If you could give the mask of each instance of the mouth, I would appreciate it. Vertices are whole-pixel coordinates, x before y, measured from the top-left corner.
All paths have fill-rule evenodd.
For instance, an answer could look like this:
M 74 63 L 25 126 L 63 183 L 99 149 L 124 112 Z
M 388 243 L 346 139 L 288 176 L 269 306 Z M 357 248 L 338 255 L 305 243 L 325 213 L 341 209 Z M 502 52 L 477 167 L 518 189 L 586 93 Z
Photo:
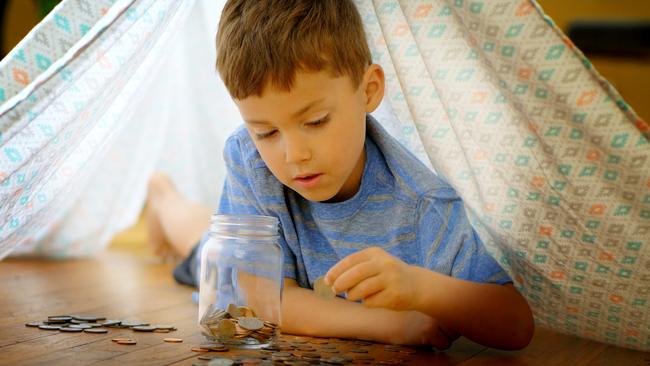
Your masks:
M 316 174 L 302 174 L 294 177 L 293 180 L 299 185 L 305 188 L 310 188 L 316 186 L 319 182 L 322 175 L 322 174 L 318 173 Z

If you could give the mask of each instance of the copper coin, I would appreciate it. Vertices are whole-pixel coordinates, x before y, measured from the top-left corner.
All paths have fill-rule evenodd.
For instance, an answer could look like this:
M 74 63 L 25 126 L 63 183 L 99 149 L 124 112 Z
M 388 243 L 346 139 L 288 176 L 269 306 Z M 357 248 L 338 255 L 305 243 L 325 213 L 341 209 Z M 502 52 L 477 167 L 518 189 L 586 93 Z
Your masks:
M 183 339 L 177 338 L 164 338 L 163 340 L 164 342 L 175 343 L 182 343 L 183 341 Z
M 127 341 L 132 339 L 129 338 L 113 338 L 112 341 L 112 342 Z
M 207 349 L 202 348 L 198 347 L 195 347 L 190 350 L 193 352 L 199 352 L 203 353 L 208 352 L 210 351 Z
M 229 304 L 227 310 L 227 311 L 231 318 L 237 318 L 241 316 L 241 314 L 237 305 L 233 304 Z
M 152 332 L 157 333 L 169 333 L 172 331 L 168 329 L 156 329 Z
M 117 344 L 124 345 L 133 345 L 137 344 L 137 341 L 130 339 L 126 339 L 128 340 L 120 340 L 116 342 Z

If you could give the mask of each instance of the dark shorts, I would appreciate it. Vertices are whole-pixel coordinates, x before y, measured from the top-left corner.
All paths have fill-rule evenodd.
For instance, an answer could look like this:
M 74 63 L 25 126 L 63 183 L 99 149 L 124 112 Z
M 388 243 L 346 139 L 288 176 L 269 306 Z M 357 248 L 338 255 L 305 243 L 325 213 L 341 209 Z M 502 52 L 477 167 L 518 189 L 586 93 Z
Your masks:
M 181 284 L 199 288 L 198 285 L 195 281 L 197 277 L 197 272 L 198 266 L 196 265 L 198 260 L 199 260 L 197 251 L 198 251 L 199 244 L 197 243 L 194 247 L 189 255 L 175 268 L 173 272 L 173 276 L 176 281 Z

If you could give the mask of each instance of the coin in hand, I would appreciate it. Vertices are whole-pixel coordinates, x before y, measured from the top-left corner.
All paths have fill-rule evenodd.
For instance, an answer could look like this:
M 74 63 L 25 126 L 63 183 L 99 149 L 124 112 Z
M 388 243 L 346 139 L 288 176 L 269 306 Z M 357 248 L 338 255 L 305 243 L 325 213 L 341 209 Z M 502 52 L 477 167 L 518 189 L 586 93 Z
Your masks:
M 322 276 L 318 278 L 315 280 L 313 289 L 317 296 L 318 296 L 324 299 L 332 299 L 336 297 L 336 294 L 331 286 L 326 285 L 324 281 L 324 277 Z

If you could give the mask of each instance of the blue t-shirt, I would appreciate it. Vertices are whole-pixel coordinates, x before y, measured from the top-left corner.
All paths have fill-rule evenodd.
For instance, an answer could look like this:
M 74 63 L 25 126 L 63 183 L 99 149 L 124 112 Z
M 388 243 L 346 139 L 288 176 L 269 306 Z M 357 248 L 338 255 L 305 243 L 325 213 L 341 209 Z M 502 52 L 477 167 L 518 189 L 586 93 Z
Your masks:
M 331 203 L 308 201 L 276 179 L 264 163 L 246 129 L 241 127 L 227 140 L 224 152 L 228 172 L 218 210 L 218 214 L 256 214 L 278 217 L 281 228 L 280 242 L 284 258 L 284 276 L 295 279 L 301 287 L 311 288 L 314 282 L 340 260 L 352 253 L 373 246 L 381 248 L 405 262 L 451 276 L 476 282 L 504 284 L 512 280 L 490 255 L 469 223 L 461 200 L 453 189 L 418 160 L 383 129 L 372 117 L 367 116 L 366 161 L 359 190 L 353 197 L 343 202 Z M 198 266 L 200 261 L 194 260 L 194 265 Z

